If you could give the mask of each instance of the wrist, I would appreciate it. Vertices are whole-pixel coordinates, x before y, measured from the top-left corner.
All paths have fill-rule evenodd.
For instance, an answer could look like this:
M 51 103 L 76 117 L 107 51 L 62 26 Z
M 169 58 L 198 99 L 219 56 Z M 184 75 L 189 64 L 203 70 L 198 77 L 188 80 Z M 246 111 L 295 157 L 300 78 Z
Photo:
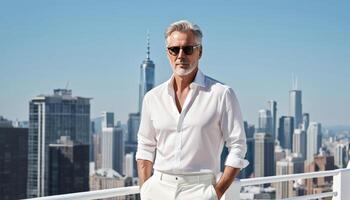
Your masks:
M 220 188 L 219 189 L 216 185 L 214 188 L 216 192 L 218 199 L 220 199 L 222 197 L 223 193 Z

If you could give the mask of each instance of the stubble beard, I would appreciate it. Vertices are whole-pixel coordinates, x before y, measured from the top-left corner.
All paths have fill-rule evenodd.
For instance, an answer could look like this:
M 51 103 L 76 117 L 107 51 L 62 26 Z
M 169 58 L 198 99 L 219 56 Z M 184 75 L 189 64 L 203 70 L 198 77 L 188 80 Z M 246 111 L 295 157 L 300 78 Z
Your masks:
M 173 70 L 174 74 L 175 74 L 181 77 L 182 76 L 186 76 L 192 73 L 197 67 L 197 63 L 193 63 L 195 64 L 190 64 L 186 67 L 175 66 L 175 68 Z

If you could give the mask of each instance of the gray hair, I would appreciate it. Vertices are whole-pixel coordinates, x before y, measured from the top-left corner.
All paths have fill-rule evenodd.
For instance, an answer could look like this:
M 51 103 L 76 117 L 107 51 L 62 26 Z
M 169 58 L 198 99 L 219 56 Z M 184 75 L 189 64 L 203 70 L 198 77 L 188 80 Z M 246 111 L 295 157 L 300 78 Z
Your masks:
M 194 35 L 196 39 L 199 44 L 202 44 L 202 39 L 203 35 L 201 30 L 199 26 L 190 22 L 186 20 L 181 20 L 173 23 L 166 29 L 165 34 L 166 43 L 167 43 L 167 39 L 173 32 L 177 31 L 182 32 L 186 32 L 191 31 Z

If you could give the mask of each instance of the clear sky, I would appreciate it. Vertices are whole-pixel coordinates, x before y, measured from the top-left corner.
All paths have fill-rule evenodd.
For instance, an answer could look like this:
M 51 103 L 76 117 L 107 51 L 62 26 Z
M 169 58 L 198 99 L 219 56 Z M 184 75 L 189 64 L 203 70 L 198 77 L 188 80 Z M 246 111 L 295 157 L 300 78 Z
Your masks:
M 0 115 L 10 119 L 28 120 L 28 101 L 39 94 L 51 94 L 54 88 L 65 88 L 67 81 L 74 95 L 93 98 L 91 105 L 92 117 L 97 117 L 103 110 L 115 112 L 117 119 L 126 122 L 128 113 L 137 111 L 139 75 L 139 67 L 146 54 L 146 34 L 149 29 L 151 36 L 151 59 L 156 63 L 156 85 L 170 78 L 171 71 L 165 53 L 163 33 L 166 27 L 176 20 L 187 19 L 196 23 L 202 28 L 204 35 L 203 41 L 204 51 L 200 63 L 200 67 L 204 73 L 233 87 L 240 101 L 245 120 L 257 124 L 258 110 L 267 107 L 267 100 L 273 99 L 278 102 L 278 116 L 288 115 L 288 92 L 292 87 L 292 74 L 298 75 L 299 87 L 303 93 L 303 112 L 310 112 L 311 121 L 318 121 L 325 125 L 350 125 L 350 1 L 312 0 L 279 0 L 233 1 L 229 0 L 205 1 L 155 1 L 75 0 L 58 0 L 6 1 L 0 0 Z

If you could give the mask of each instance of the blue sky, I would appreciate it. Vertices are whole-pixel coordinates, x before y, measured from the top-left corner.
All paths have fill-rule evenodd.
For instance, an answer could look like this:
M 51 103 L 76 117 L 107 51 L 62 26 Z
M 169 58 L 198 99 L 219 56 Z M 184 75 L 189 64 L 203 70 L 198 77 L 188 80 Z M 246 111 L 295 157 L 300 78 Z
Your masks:
M 166 27 L 176 20 L 187 19 L 196 23 L 202 28 L 204 35 L 203 41 L 204 53 L 199 65 L 204 73 L 233 87 L 239 98 L 245 120 L 256 124 L 259 109 L 265 108 L 268 100 L 273 99 L 278 102 L 278 116 L 288 115 L 288 92 L 292 86 L 292 74 L 298 75 L 299 87 L 303 92 L 303 111 L 310 113 L 311 120 L 327 125 L 350 125 L 350 85 L 348 80 L 350 73 L 350 1 L 311 0 L 303 1 L 290 0 L 282 1 L 259 0 L 253 1 L 162 1 L 60 0 L 6 1 L 0 0 L 0 114 L 10 119 L 28 120 L 28 103 L 31 98 L 39 94 L 51 94 L 54 88 L 65 88 L 67 81 L 74 95 L 92 97 L 92 117 L 96 117 L 104 110 L 115 112 L 117 119 L 125 123 L 128 113 L 137 111 L 139 75 L 139 67 L 146 54 L 146 33 L 149 29 L 151 36 L 151 59 L 156 63 L 156 83 L 158 84 L 168 79 L 171 72 L 165 53 L 163 33 Z

